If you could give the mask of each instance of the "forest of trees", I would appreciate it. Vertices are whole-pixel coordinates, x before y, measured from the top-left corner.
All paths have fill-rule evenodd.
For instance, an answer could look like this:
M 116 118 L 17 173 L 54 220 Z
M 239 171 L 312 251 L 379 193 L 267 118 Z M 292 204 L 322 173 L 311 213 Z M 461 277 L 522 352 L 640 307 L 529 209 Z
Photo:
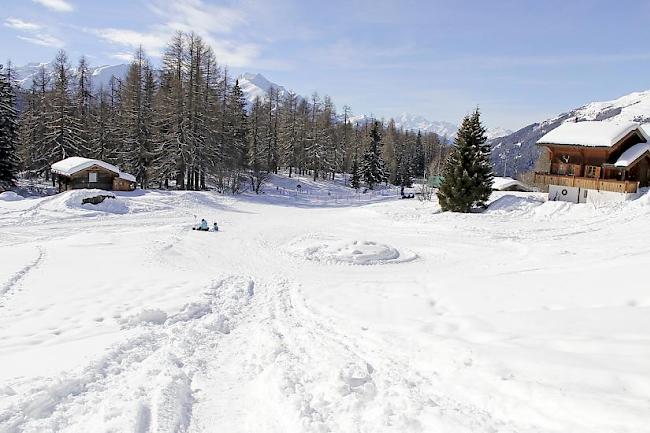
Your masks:
M 273 89 L 264 97 L 248 103 L 235 77 L 229 76 L 228 69 L 219 65 L 211 48 L 196 34 L 177 33 L 166 48 L 160 68 L 155 68 L 142 50 L 137 51 L 125 78 L 114 77 L 106 88 L 94 88 L 87 60 L 82 57 L 74 68 L 64 51 L 60 51 L 49 70 L 42 67 L 28 88 L 18 88 L 13 83 L 11 67 L 5 68 L 0 79 L 7 84 L 4 94 L 20 97 L 21 107 L 9 152 L 15 167 L 25 177 L 49 178 L 49 167 L 54 162 L 70 156 L 81 156 L 105 160 L 136 176 L 138 185 L 143 188 L 203 189 L 211 187 L 223 192 L 237 193 L 250 188 L 258 193 L 268 175 L 285 169 L 289 176 L 296 174 L 309 175 L 315 178 L 333 178 L 336 173 L 348 173 L 351 187 L 364 185 L 370 188 L 382 182 L 409 186 L 413 177 L 439 173 L 449 148 L 436 134 L 399 130 L 393 121 L 351 124 L 351 108 L 346 106 L 338 113 L 331 98 L 314 94 L 307 98 Z

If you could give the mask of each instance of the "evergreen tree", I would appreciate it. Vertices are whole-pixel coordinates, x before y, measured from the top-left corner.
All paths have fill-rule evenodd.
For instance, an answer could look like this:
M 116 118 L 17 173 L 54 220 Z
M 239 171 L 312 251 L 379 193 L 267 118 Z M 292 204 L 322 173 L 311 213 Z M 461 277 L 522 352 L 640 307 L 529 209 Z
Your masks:
M 350 186 L 354 189 L 359 189 L 361 182 L 361 173 L 359 165 L 357 156 L 355 155 L 352 166 L 352 175 L 350 181 Z
M 414 153 L 413 170 L 416 176 L 425 176 L 425 155 L 422 134 L 418 129 L 417 137 L 416 137 Z
M 33 80 L 32 87 L 26 97 L 26 103 L 20 118 L 20 149 L 19 153 L 22 164 L 28 175 L 39 175 L 45 173 L 46 177 L 49 175 L 49 167 L 45 149 L 46 121 L 46 114 L 48 111 L 48 85 L 49 87 L 48 75 L 42 65 L 37 75 Z
M 16 105 L 16 96 L 9 74 L 3 73 L 2 68 L 0 64 L 0 188 L 5 188 L 13 185 L 18 169 L 17 145 L 18 139 L 18 129 Z
M 491 194 L 493 176 L 490 155 L 490 147 L 487 143 L 486 130 L 481 123 L 478 108 L 474 113 L 465 117 L 457 134 L 454 147 L 446 161 L 443 172 L 443 181 L 438 192 L 438 196 L 442 209 L 446 211 L 463 212 L 468 212 L 475 206 L 483 207 Z
M 289 168 L 289 177 L 292 177 L 293 171 L 298 165 L 298 133 L 297 96 L 292 92 L 288 92 L 285 97 L 281 111 L 278 134 L 281 162 Z
M 58 160 L 73 156 L 86 156 L 89 152 L 85 144 L 83 127 L 76 115 L 76 105 L 70 95 L 70 67 L 66 53 L 62 49 L 57 55 L 53 66 L 54 74 L 54 85 L 51 96 L 51 105 L 46 113 L 45 158 L 50 164 Z
M 370 132 L 370 142 L 368 148 L 363 156 L 362 171 L 363 178 L 369 189 L 373 189 L 375 185 L 379 184 L 386 181 L 387 177 L 385 172 L 384 163 L 381 153 L 380 144 L 381 144 L 380 123 L 375 120 Z
M 411 143 L 411 135 L 407 131 L 402 138 L 398 154 L 397 161 L 396 180 L 394 184 L 403 187 L 411 187 L 413 183 L 413 151 L 415 143 Z
M 312 170 L 313 172 L 313 180 L 315 181 L 322 166 L 324 165 L 325 155 L 323 143 L 320 136 L 317 123 L 318 118 L 321 112 L 321 103 L 317 93 L 313 93 L 311 97 L 308 132 L 306 136 L 306 147 L 305 147 L 307 162 Z
M 245 162 L 246 149 L 248 129 L 248 121 L 246 109 L 246 100 L 237 80 L 231 90 L 227 100 L 225 117 L 226 119 L 225 134 L 228 138 L 229 147 L 224 150 L 224 156 L 227 162 L 227 166 L 232 169 L 242 167 Z
M 90 145 L 92 140 L 90 136 L 91 124 L 92 89 L 91 75 L 86 57 L 82 56 L 79 61 L 76 73 L 76 91 L 74 96 L 76 101 L 75 116 L 78 120 L 82 141 Z

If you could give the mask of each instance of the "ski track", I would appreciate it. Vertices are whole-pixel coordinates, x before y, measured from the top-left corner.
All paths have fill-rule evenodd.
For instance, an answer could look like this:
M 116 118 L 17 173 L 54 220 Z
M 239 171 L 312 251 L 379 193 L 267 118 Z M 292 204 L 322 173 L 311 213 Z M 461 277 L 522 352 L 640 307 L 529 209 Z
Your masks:
M 38 256 L 30 263 L 25 266 L 8 279 L 0 288 L 0 308 L 2 308 L 6 300 L 17 290 L 21 283 L 31 271 L 38 267 L 44 258 L 45 254 L 44 248 L 40 246 L 37 246 Z
M 200 301 L 187 304 L 179 313 L 171 316 L 161 325 L 141 323 L 133 325 L 142 330 L 138 335 L 109 349 L 106 354 L 81 370 L 67 373 L 58 378 L 43 378 L 39 380 L 12 384 L 4 406 L 0 406 L 0 433 L 57 431 L 66 432 L 84 432 L 96 429 L 111 431 L 126 424 L 131 426 L 130 430 L 139 433 L 179 433 L 187 431 L 192 418 L 193 393 L 192 376 L 204 368 L 205 364 L 222 343 L 245 311 L 253 296 L 253 281 L 232 277 L 218 282 L 206 290 Z M 146 378 L 146 386 L 132 387 L 132 380 Z

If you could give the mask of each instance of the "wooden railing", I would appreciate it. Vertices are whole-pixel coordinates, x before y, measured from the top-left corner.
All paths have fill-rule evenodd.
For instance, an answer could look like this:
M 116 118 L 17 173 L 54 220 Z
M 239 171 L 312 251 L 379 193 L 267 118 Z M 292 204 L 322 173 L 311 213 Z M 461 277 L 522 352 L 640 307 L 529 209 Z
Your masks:
M 556 175 L 544 173 L 535 173 L 535 183 L 547 185 L 554 185 L 606 191 L 624 193 L 636 193 L 640 183 L 636 181 L 623 181 L 608 179 L 601 179 L 581 177 Z

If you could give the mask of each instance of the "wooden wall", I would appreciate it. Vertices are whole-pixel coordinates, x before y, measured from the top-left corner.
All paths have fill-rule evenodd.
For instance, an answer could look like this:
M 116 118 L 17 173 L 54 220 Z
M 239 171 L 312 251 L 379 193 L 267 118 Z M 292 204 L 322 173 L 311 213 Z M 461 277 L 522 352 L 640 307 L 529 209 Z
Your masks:
M 68 178 L 69 177 L 58 176 L 61 183 L 60 190 L 83 189 L 94 189 L 113 190 L 113 179 L 118 176 L 114 173 L 99 166 L 94 166 L 79 172 Z M 97 182 L 89 182 L 89 173 L 97 173 Z
M 118 191 L 133 191 L 135 188 L 135 183 L 129 181 L 118 177 L 113 178 L 113 184 L 112 186 L 113 190 Z

